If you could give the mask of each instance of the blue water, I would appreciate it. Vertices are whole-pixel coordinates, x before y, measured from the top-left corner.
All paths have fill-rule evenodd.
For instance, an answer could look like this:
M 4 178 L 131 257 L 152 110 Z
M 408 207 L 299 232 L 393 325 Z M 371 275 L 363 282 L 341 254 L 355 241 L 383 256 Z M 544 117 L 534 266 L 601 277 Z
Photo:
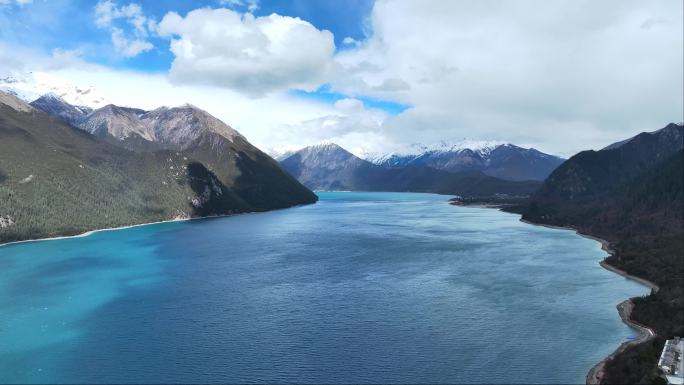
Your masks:
M 628 297 L 647 293 L 647 289 L 599 267 L 598 262 L 605 256 L 598 243 L 569 232 L 519 223 L 518 216 L 488 209 L 448 206 L 446 196 L 400 193 L 321 193 L 318 204 L 266 213 L 154 225 L 96 233 L 87 237 L 0 246 L 0 382 L 233 382 L 420 383 L 515 382 L 580 383 L 591 366 L 635 333 L 621 322 L 614 306 Z

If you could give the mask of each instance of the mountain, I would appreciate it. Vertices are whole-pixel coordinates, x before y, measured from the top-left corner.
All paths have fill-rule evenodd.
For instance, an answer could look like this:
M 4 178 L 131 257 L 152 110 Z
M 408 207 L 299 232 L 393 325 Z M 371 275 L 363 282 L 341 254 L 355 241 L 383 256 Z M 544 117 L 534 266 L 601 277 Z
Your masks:
M 31 102 L 30 105 L 49 114 L 59 118 L 65 122 L 75 126 L 79 124 L 84 120 L 86 116 L 92 112 L 91 108 L 83 106 L 75 106 L 68 103 L 61 97 L 53 93 L 48 93 Z
M 298 151 L 281 161 L 282 167 L 309 188 L 317 190 L 393 191 L 430 192 L 436 193 L 475 196 L 490 196 L 496 194 L 519 195 L 527 195 L 539 187 L 539 182 L 530 181 L 522 182 L 506 181 L 486 175 L 478 171 L 452 173 L 423 166 L 383 167 L 357 157 L 334 143 L 323 143 L 318 145 L 307 147 Z
M 92 86 L 83 87 L 66 80 L 47 73 L 46 72 L 35 72 L 17 73 L 7 77 L 0 78 L 0 91 L 14 95 L 27 102 L 32 101 L 40 97 L 41 95 L 52 94 L 61 98 L 73 106 L 83 106 L 94 109 L 102 107 L 110 103 L 107 98 L 100 93 L 97 89 Z
M 644 132 L 630 139 L 607 147 L 599 151 L 583 151 L 567 160 L 549 176 L 542 187 L 534 197 L 536 202 L 560 201 L 566 203 L 575 203 L 580 204 L 586 201 L 590 202 L 597 198 L 620 189 L 627 183 L 645 172 L 658 163 L 663 161 L 682 148 L 684 140 L 684 126 L 671 123 L 665 127 L 651 133 Z
M 185 150 L 204 135 L 210 134 L 218 136 L 232 142 L 237 137 L 242 137 L 236 131 L 208 113 L 192 105 L 187 105 L 173 108 L 163 107 L 150 111 L 132 108 L 115 106 L 110 104 L 85 116 L 77 126 L 92 134 L 103 138 L 108 136 L 122 141 L 131 136 L 136 136 L 145 141 L 156 142 L 159 146 L 181 150 Z M 121 145 L 126 146 L 125 142 Z
M 661 288 L 650 296 L 631 299 L 635 306 L 630 316 L 633 320 L 654 330 L 658 336 L 652 342 L 628 349 L 606 363 L 603 383 L 651 383 L 657 380 L 654 370 L 665 338 L 684 334 L 684 240 L 684 127 L 680 124 L 669 124 L 660 130 L 641 134 L 606 147 L 599 151 L 584 151 L 570 158 L 555 170 L 536 193 L 525 203 L 513 210 L 522 214 L 523 219 L 537 223 L 575 228 L 582 233 L 609 240 L 613 254 L 606 259 L 607 264 L 625 271 L 629 274 L 649 280 Z
M 267 210 L 315 202 L 317 197 L 284 171 L 276 162 L 252 146 L 238 134 L 230 146 L 215 138 L 221 145 L 209 148 L 203 139 L 188 146 L 188 151 L 165 149 L 150 151 L 133 151 L 100 138 L 35 108 L 10 94 L 0 92 L 0 242 L 32 238 L 74 234 L 93 229 L 127 225 L 171 219 Z M 218 163 L 209 163 L 198 158 L 206 152 L 223 152 L 210 158 Z
M 283 168 L 309 188 L 317 190 L 346 190 L 369 189 L 365 175 L 378 167 L 357 157 L 334 143 L 322 143 L 317 145 L 307 147 L 295 152 L 288 157 L 280 161 Z
M 74 122 L 76 126 L 109 143 L 137 152 L 148 152 L 162 150 L 182 151 L 187 157 L 199 161 L 220 178 L 227 186 L 232 187 L 234 182 L 239 180 L 239 188 L 249 191 L 251 195 L 260 199 L 269 199 L 276 203 L 288 199 L 263 187 L 278 184 L 286 188 L 282 193 L 300 194 L 301 185 L 282 170 L 279 164 L 267 155 L 252 145 L 238 132 L 204 110 L 189 104 L 178 107 L 162 107 L 149 111 L 134 108 L 117 106 L 110 104 L 93 111 Z M 59 109 L 43 104 L 33 103 L 37 107 L 49 112 Z M 61 107 L 65 103 L 54 98 L 48 99 Z M 315 199 L 314 195 L 308 198 Z
M 495 142 L 477 142 L 468 141 L 456 144 L 441 143 L 435 146 L 414 145 L 401 152 L 385 154 L 368 154 L 365 158 L 375 164 L 388 167 L 424 166 L 450 172 L 480 171 L 487 175 L 493 176 L 501 179 L 518 181 L 527 180 L 543 180 L 558 166 L 563 162 L 562 158 L 542 153 L 534 149 L 527 149 L 510 144 Z
M 658 130 L 646 133 L 642 133 L 633 137 L 612 144 L 603 148 L 603 150 L 609 150 L 618 148 L 622 146 L 635 140 L 639 140 L 644 137 L 645 134 L 656 135 L 661 141 L 668 142 L 677 143 L 682 141 L 681 135 L 681 131 L 678 127 L 684 126 L 684 122 L 676 123 L 670 123 L 665 127 Z

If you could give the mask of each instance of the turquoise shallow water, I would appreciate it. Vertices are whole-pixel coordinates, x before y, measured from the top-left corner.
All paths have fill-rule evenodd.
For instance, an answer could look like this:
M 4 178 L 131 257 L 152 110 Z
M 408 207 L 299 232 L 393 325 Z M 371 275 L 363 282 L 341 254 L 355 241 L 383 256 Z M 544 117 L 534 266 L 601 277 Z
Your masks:
M 448 206 L 446 196 L 400 193 L 320 193 L 321 201 L 313 205 L 260 214 L 152 225 L 97 233 L 86 237 L 0 246 L 0 382 L 279 382 L 376 383 L 380 382 L 565 383 L 583 382 L 588 368 L 636 333 L 621 322 L 614 306 L 629 296 L 647 294 L 647 289 L 599 267 L 603 254 L 598 243 L 569 232 L 519 223 L 518 216 L 493 210 Z

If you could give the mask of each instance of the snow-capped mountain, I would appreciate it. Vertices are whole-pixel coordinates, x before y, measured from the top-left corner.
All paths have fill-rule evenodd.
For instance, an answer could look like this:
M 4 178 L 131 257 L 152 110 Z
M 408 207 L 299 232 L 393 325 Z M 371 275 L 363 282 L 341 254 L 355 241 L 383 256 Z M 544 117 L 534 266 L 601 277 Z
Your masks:
M 73 106 L 81 106 L 95 109 L 103 107 L 111 102 L 108 99 L 92 86 L 80 86 L 69 81 L 44 72 L 27 72 L 4 77 L 0 77 L 0 90 L 14 95 L 28 102 L 34 101 L 43 95 L 49 94 L 53 94 L 61 98 Z
M 465 141 L 453 144 L 443 142 L 433 146 L 414 144 L 400 151 L 383 154 L 367 154 L 363 157 L 372 163 L 386 167 L 425 166 L 450 172 L 481 171 L 488 175 L 508 180 L 543 180 L 557 167 L 562 163 L 564 159 L 543 153 L 533 148 L 528 149 L 502 142 L 490 141 Z
M 362 154 L 362 158 L 379 165 L 392 166 L 402 166 L 424 154 L 429 153 L 448 153 L 466 150 L 478 151 L 483 153 L 487 153 L 505 142 L 489 141 L 477 141 L 465 140 L 457 143 L 448 143 L 443 141 L 433 145 L 428 145 L 417 143 L 412 144 L 391 152 L 371 152 Z
M 51 115 L 55 116 L 72 125 L 77 126 L 84 120 L 86 116 L 92 112 L 91 108 L 83 106 L 75 106 L 68 103 L 61 97 L 53 93 L 48 93 L 31 102 L 30 105 L 43 111 Z
M 385 167 L 360 158 L 334 143 L 325 142 L 301 149 L 280 162 L 283 168 L 307 187 L 317 190 L 389 191 L 401 191 L 428 192 L 469 196 L 489 196 L 494 194 L 527 195 L 540 186 L 538 181 L 507 181 L 483 174 L 481 171 L 473 171 L 453 173 L 425 166 Z

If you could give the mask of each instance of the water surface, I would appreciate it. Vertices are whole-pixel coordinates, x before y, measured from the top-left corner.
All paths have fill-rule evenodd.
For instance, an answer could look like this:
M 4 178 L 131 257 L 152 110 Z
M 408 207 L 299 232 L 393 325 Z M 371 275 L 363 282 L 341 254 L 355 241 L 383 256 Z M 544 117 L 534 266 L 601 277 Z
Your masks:
M 647 289 L 599 267 L 598 262 L 605 256 L 598 243 L 569 232 L 519 223 L 518 216 L 493 210 L 448 206 L 446 196 L 402 193 L 320 193 L 321 201 L 313 205 L 266 213 L 146 226 L 96 233 L 87 237 L 0 246 L 0 382 L 189 382 L 464 383 L 572 383 L 583 382 L 588 368 L 636 333 L 621 322 L 614 306 L 629 296 L 647 294 Z

